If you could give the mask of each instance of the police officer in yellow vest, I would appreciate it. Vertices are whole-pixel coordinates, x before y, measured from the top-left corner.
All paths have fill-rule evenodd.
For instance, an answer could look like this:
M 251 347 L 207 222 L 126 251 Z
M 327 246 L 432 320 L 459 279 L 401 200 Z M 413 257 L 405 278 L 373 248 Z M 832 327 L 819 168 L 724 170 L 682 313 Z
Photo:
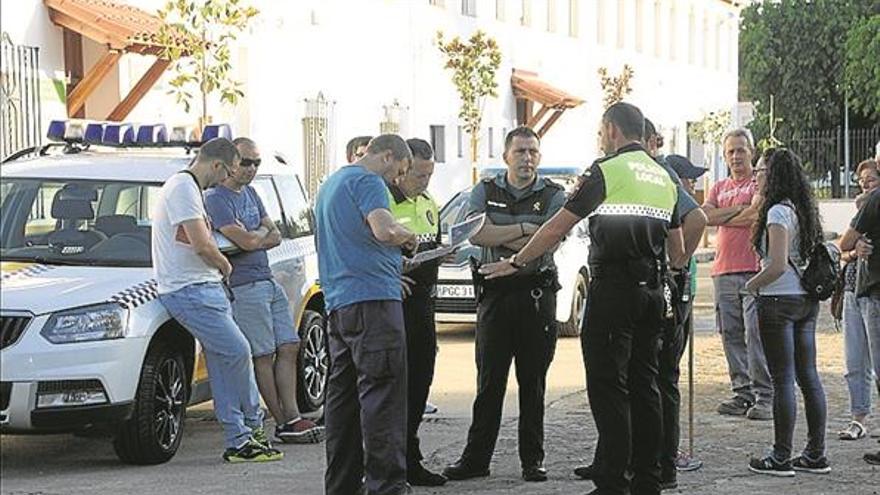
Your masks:
M 407 373 L 408 409 L 407 432 L 407 480 L 413 486 L 438 486 L 446 483 L 446 478 L 425 468 L 421 462 L 423 458 L 419 447 L 418 430 L 426 403 L 433 376 L 437 343 L 434 316 L 434 297 L 440 259 L 422 264 L 405 273 L 402 282 L 404 294 L 403 308 L 406 333 L 408 375 Z M 406 141 L 413 155 L 413 163 L 406 173 L 389 186 L 389 202 L 394 219 L 416 234 L 419 242 L 415 252 L 436 248 L 440 243 L 439 210 L 436 203 L 426 190 L 434 170 L 433 151 L 429 143 L 421 139 L 412 138 Z
M 679 221 L 674 214 L 678 200 L 676 188 L 666 171 L 647 154 L 640 143 L 644 128 L 644 118 L 638 107 L 622 102 L 608 108 L 601 119 L 600 136 L 605 157 L 595 162 L 584 174 L 563 209 L 541 228 L 524 248 L 509 258 L 480 269 L 489 279 L 513 274 L 559 242 L 567 232 L 583 218 L 590 214 L 590 282 L 588 312 L 585 325 L 584 351 L 589 401 L 598 430 L 595 489 L 591 494 L 624 494 L 655 495 L 660 493 L 660 467 L 659 463 L 661 424 L 660 397 L 657 384 L 659 340 L 666 310 L 662 285 L 667 260 L 682 260 L 684 251 Z M 631 481 L 626 471 L 634 473 Z

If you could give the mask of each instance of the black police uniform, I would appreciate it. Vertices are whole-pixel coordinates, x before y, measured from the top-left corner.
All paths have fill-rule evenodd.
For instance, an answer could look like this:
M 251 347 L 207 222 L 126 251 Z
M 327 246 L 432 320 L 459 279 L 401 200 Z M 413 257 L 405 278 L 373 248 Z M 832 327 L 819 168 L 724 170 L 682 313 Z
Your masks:
M 412 292 L 403 302 L 403 310 L 406 332 L 407 354 L 407 465 L 410 470 L 423 459 L 418 436 L 418 432 L 434 375 L 437 347 L 435 316 L 435 290 L 440 259 L 423 263 L 405 275 L 415 281 Z M 438 210 L 433 199 L 426 193 L 413 200 L 408 199 L 398 186 L 391 184 L 389 188 L 392 213 L 398 222 L 403 222 L 418 235 L 417 252 L 433 249 L 440 245 L 440 226 Z M 412 218 L 416 214 L 420 218 Z
M 660 477 L 659 458 L 661 427 L 660 397 L 657 383 L 659 342 L 666 313 L 662 280 L 666 269 L 665 243 L 669 229 L 679 227 L 679 218 L 674 214 L 677 198 L 675 187 L 668 174 L 636 143 L 621 148 L 614 154 L 596 161 L 584 174 L 579 185 L 564 207 L 581 218 L 591 214 L 589 227 L 591 243 L 589 260 L 591 279 L 588 296 L 589 300 L 583 338 L 589 400 L 599 434 L 595 463 L 596 475 L 594 480 L 601 493 L 659 494 Z M 635 476 L 629 480 L 628 470 Z
M 519 454 L 522 468 L 541 466 L 544 458 L 543 441 L 544 398 L 546 374 L 555 352 L 557 333 L 555 318 L 558 284 L 552 252 L 530 263 L 514 276 L 487 281 L 476 271 L 478 263 L 473 263 L 473 272 L 478 308 L 475 351 L 478 376 L 478 386 L 467 443 L 461 461 L 475 469 L 488 469 L 499 431 L 503 404 L 511 361 L 515 360 L 517 381 L 519 386 Z M 473 188 L 471 206 L 472 213 L 484 212 L 495 225 L 509 225 L 527 222 L 537 224 L 545 223 L 563 205 L 565 196 L 562 187 L 546 179 L 538 178 L 527 188 L 518 190 L 507 183 L 505 172 L 485 180 Z M 502 247 L 481 249 L 481 264 L 493 262 L 512 255 L 515 251 Z

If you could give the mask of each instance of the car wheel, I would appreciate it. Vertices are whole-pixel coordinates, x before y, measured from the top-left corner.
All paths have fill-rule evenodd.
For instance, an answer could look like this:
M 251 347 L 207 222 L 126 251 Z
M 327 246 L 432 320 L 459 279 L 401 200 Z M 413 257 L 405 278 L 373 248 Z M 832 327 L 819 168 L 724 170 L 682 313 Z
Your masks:
M 124 463 L 147 465 L 164 463 L 174 456 L 182 439 L 189 384 L 182 353 L 163 342 L 156 342 L 150 347 L 142 369 L 132 417 L 122 425 L 113 442 L 115 452 Z
M 580 335 L 584 316 L 584 308 L 586 303 L 587 293 L 587 283 L 583 274 L 579 273 L 576 280 L 575 288 L 575 292 L 572 299 L 572 306 L 569 319 L 560 326 L 560 335 L 565 336 L 576 336 Z
M 317 311 L 305 310 L 301 325 L 301 340 L 298 363 L 298 384 L 297 391 L 299 408 L 304 412 L 315 411 L 323 405 L 325 398 L 326 386 L 330 364 L 325 317 Z

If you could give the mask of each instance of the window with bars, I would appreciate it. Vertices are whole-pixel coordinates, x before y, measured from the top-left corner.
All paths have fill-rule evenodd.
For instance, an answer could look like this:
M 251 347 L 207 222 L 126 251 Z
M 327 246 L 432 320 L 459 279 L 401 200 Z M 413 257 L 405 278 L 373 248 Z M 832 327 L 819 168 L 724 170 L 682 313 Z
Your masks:
M 526 27 L 530 27 L 532 23 L 532 7 L 531 0 L 522 0 L 521 18 L 520 19 L 522 26 Z
M 496 20 L 503 22 L 506 20 L 506 0 L 496 0 Z
M 644 0 L 635 0 L 635 16 L 636 20 L 635 31 L 635 46 L 637 51 L 641 53 L 644 49 L 644 32 L 645 28 L 644 21 Z
M 461 9 L 462 15 L 473 17 L 477 17 L 476 0 L 461 0 Z
M 617 43 L 617 48 L 622 49 L 626 47 L 626 36 L 627 32 L 626 28 L 627 20 L 625 14 L 625 0 L 618 0 L 617 3 Z
M 326 100 L 321 92 L 313 99 L 306 99 L 306 112 L 302 120 L 303 130 L 303 140 L 304 164 L 306 188 L 309 198 L 314 199 L 321 183 L 331 171 L 334 130 L 334 112 L 335 102 Z
M 569 22 L 568 26 L 569 30 L 569 36 L 574 37 L 578 37 L 579 35 L 579 0 L 569 0 L 568 5 L 569 10 L 569 14 L 568 18 Z
M 557 13 L 556 4 L 556 0 L 547 0 L 546 25 L 546 30 L 551 33 L 556 32 Z
M 494 134 L 495 136 L 494 127 L 488 127 L 487 140 L 487 149 L 489 158 L 493 158 L 496 156 L 495 147 Z
M 606 20 L 607 15 L 606 0 L 596 0 L 596 40 L 598 44 L 604 45 L 606 41 Z
M 446 149 L 445 140 L 445 126 L 439 125 L 431 125 L 429 129 L 430 142 L 434 151 L 435 163 L 445 163 L 445 153 Z

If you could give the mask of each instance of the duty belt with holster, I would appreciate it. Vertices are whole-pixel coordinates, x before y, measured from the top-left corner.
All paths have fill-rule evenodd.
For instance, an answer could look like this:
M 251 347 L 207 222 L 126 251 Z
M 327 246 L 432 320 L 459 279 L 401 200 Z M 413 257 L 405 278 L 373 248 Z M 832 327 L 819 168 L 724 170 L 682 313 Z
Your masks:
M 478 260 L 472 256 L 469 260 L 471 269 L 476 301 L 480 301 L 484 292 L 488 290 L 492 291 L 509 292 L 521 290 L 538 290 L 542 291 L 546 289 L 554 291 L 558 291 L 560 287 L 556 269 L 547 267 L 541 269 L 536 273 L 527 275 L 515 276 L 507 276 L 489 280 L 479 272 L 480 264 Z
M 590 279 L 599 280 L 612 280 L 616 283 L 650 289 L 662 289 L 664 301 L 664 316 L 666 320 L 674 321 L 676 317 L 675 309 L 681 296 L 678 288 L 679 284 L 668 270 L 666 263 L 653 259 L 644 258 L 607 262 L 590 266 Z

